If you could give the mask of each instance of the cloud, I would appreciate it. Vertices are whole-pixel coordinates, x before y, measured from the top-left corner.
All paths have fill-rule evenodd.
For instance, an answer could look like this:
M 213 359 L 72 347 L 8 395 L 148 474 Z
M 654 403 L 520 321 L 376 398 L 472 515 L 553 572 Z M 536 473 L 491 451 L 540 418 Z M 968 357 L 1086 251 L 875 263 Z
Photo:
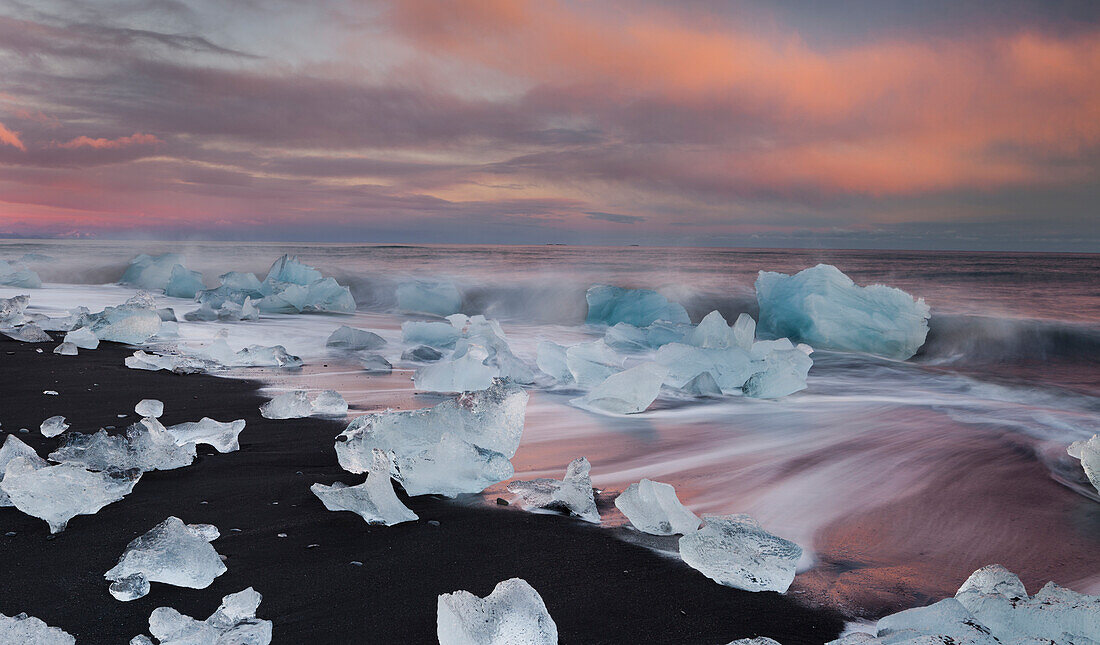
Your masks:
M 116 149 L 139 145 L 151 145 L 164 143 L 152 134 L 136 133 L 134 134 L 113 139 L 101 138 L 92 138 L 82 135 L 63 143 L 53 143 L 56 148 L 74 149 L 83 147 L 97 149 Z
M 20 138 L 20 133 L 11 130 L 2 123 L 0 123 L 0 144 L 12 146 L 22 151 L 26 151 L 26 147 Z
M 621 224 L 631 224 L 644 222 L 647 218 L 639 216 L 601 212 L 585 212 L 588 219 L 604 221 Z

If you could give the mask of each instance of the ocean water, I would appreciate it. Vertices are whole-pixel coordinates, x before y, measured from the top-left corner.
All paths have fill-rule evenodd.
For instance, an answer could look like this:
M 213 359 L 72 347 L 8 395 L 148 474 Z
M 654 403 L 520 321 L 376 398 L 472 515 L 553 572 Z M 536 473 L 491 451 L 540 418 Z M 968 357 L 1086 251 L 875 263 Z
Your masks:
M 808 552 L 791 593 L 868 617 L 951 594 L 973 569 L 996 562 L 1020 573 L 1030 591 L 1050 579 L 1081 591 L 1100 592 L 1100 500 L 1064 447 L 1100 431 L 1100 255 L 525 246 L 311 245 L 73 241 L 0 241 L 0 260 L 37 252 L 55 259 L 30 263 L 48 284 L 36 291 L 0 287 L 0 297 L 30 292 L 32 310 L 57 316 L 80 304 L 96 309 L 123 301 L 134 291 L 113 284 L 136 253 L 182 252 L 212 287 L 225 270 L 252 271 L 263 277 L 274 258 L 289 252 L 351 287 L 360 309 L 353 315 L 276 315 L 245 323 L 181 323 L 181 343 L 202 344 L 226 329 L 232 346 L 281 344 L 308 363 L 301 371 L 241 370 L 230 375 L 262 379 L 273 393 L 288 388 L 338 389 L 351 403 L 353 412 L 429 406 L 441 398 L 412 391 L 412 366 L 401 362 L 400 323 L 411 318 L 395 313 L 395 285 L 414 277 L 451 278 L 463 293 L 463 312 L 499 319 L 515 353 L 533 363 L 539 340 L 565 344 L 598 338 L 602 331 L 584 327 L 585 289 L 595 282 L 656 289 L 686 306 L 695 322 L 715 308 L 732 321 L 740 311 L 757 315 L 753 283 L 758 270 L 794 272 L 821 262 L 834 264 L 861 284 L 884 283 L 923 297 L 932 309 L 930 338 L 915 358 L 905 362 L 837 352 L 815 352 L 807 389 L 777 402 L 732 397 L 696 402 L 663 395 L 647 413 L 626 418 L 596 415 L 567 405 L 572 393 L 533 388 L 522 445 L 514 460 L 518 478 L 560 476 L 569 460 L 584 455 L 593 463 L 593 481 L 609 497 L 643 477 L 675 484 L 681 500 L 699 514 L 751 513 L 771 531 L 799 542 Z M 389 376 L 366 375 L 354 359 L 325 350 L 324 339 L 341 323 L 374 330 L 391 342 L 381 352 L 398 368 Z M 189 301 L 160 297 L 180 315 L 197 305 Z M 624 537 L 666 550 L 670 545 L 618 529 Z M 466 503 L 493 503 L 503 484 Z M 611 506 L 603 518 L 610 528 L 624 523 Z

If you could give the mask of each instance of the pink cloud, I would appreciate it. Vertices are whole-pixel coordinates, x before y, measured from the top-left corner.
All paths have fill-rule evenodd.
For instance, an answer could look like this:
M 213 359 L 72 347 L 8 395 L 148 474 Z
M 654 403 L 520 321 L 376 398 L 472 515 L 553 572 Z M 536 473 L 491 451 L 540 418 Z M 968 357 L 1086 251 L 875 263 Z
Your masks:
M 10 130 L 2 123 L 0 123 L 0 144 L 6 144 L 17 148 L 22 151 L 26 151 L 26 147 L 21 140 L 18 132 Z
M 136 133 L 135 134 L 114 139 L 98 138 L 94 139 L 82 135 L 64 143 L 54 143 L 55 147 L 71 149 L 86 147 L 96 149 L 117 149 L 137 145 L 149 145 L 164 143 L 152 134 Z

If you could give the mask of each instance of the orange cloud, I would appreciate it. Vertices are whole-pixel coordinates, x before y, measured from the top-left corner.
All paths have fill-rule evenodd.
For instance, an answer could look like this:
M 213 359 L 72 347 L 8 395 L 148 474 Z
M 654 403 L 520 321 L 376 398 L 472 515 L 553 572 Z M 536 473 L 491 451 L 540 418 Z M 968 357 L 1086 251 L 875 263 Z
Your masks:
M 0 123 L 0 144 L 9 145 L 17 148 L 22 151 L 26 152 L 26 148 L 20 138 L 19 132 L 13 131 L 8 128 L 2 123 Z
M 117 149 L 137 145 L 150 145 L 164 143 L 152 134 L 135 133 L 135 134 L 114 139 L 99 138 L 93 139 L 86 136 L 80 136 L 64 143 L 54 143 L 55 147 L 70 149 L 86 147 L 96 149 Z

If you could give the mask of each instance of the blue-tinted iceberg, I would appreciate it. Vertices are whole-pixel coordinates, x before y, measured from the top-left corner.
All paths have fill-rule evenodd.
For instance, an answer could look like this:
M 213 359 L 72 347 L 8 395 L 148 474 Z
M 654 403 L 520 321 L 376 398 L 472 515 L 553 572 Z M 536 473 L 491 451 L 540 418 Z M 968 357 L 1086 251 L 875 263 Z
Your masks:
M 453 283 L 445 281 L 414 280 L 400 284 L 395 291 L 399 310 L 406 313 L 446 316 L 456 313 L 460 310 L 462 302 L 461 295 Z
M 914 355 L 926 340 L 930 310 L 923 299 L 916 299 L 902 290 L 882 285 L 860 287 L 834 266 L 821 264 L 792 275 L 761 271 L 755 283 L 760 313 L 759 332 L 776 337 L 787 337 L 796 342 L 805 342 L 819 349 L 862 352 L 898 359 L 907 359 Z
M 162 320 L 157 310 L 152 295 L 146 292 L 140 292 L 122 305 L 106 308 L 99 313 L 87 315 L 85 323 L 99 340 L 135 345 L 145 343 L 160 331 Z
M 541 341 L 537 347 L 536 366 L 544 373 L 550 376 L 556 381 L 563 383 L 572 382 L 573 378 L 567 364 L 566 357 L 567 348 L 551 341 Z
M 488 355 L 484 348 L 467 346 L 463 350 L 462 354 L 445 361 L 441 361 L 418 368 L 414 374 L 413 381 L 417 390 L 430 392 L 451 393 L 469 392 L 486 389 L 492 385 L 493 379 L 500 376 L 499 368 L 485 363 Z
M 185 298 L 194 298 L 197 293 L 205 289 L 203 282 L 203 278 L 200 272 L 190 270 L 180 264 L 176 264 L 172 268 L 169 279 L 165 287 L 165 295 L 172 297 Z
M 0 259 L 0 285 L 25 288 L 37 288 L 41 287 L 41 280 L 36 272 L 19 263 L 11 263 Z
M 301 263 L 295 258 L 285 254 L 273 264 L 260 290 L 264 297 L 255 304 L 260 311 L 276 313 L 301 313 L 324 312 L 353 313 L 357 306 L 348 288 L 340 285 L 332 278 L 325 278 L 317 269 Z
M 441 349 L 453 348 L 461 334 L 460 330 L 448 322 L 437 322 L 407 321 L 402 324 L 402 339 L 404 343 L 423 345 Z
M 446 319 L 457 335 L 453 352 L 447 359 L 419 368 L 414 375 L 414 382 L 418 390 L 441 392 L 459 392 L 480 390 L 488 387 L 494 378 L 500 377 L 521 383 L 531 383 L 534 379 L 534 372 L 525 362 L 513 354 L 499 324 L 480 315 L 469 317 L 462 314 L 453 314 Z M 434 323 L 421 323 L 416 327 L 402 327 L 415 337 L 444 339 L 441 328 L 428 326 Z
M 585 292 L 588 305 L 587 323 L 613 325 L 623 322 L 640 327 L 645 327 L 657 321 L 666 321 L 676 323 L 690 323 L 690 318 L 682 305 L 674 303 L 655 291 L 644 289 L 628 289 L 607 285 L 594 285 Z
M 745 395 L 750 397 L 771 399 L 784 397 L 807 387 L 807 376 L 813 362 L 809 355 L 814 351 L 808 345 L 802 344 L 795 346 L 786 338 L 778 341 L 763 341 L 754 344 L 752 354 L 754 358 L 759 357 L 759 362 L 754 362 L 757 370 L 745 383 L 742 389 Z M 767 349 L 758 349 L 758 346 L 768 344 Z
M 164 290 L 170 281 L 174 267 L 183 265 L 184 259 L 182 255 L 169 253 L 157 256 L 141 254 L 131 260 L 119 281 L 120 284 L 130 285 L 147 290 Z

